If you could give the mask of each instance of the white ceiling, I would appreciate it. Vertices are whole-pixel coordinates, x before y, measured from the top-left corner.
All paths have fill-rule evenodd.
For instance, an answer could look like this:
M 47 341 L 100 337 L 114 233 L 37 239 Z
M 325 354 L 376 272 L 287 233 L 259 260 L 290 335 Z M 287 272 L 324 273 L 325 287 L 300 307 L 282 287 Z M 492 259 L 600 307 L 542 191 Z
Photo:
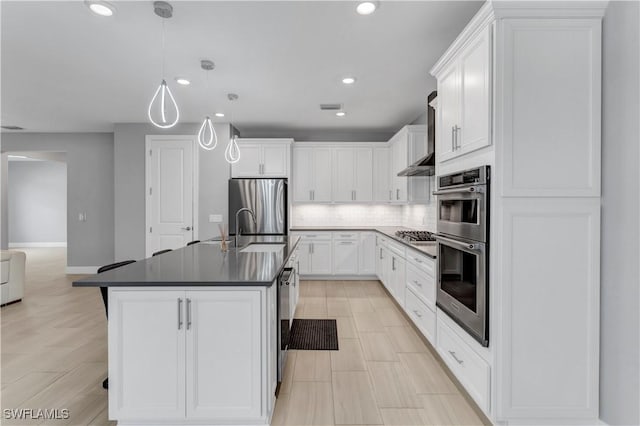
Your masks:
M 166 21 L 166 76 L 181 109 L 181 122 L 200 122 L 205 115 L 222 110 L 232 121 L 242 131 L 319 129 L 346 131 L 391 132 L 410 122 L 424 111 L 427 94 L 435 88 L 435 80 L 427 74 L 430 68 L 483 3 L 476 1 L 399 1 L 387 0 L 374 15 L 362 16 L 355 14 L 355 3 L 350 1 L 227 2 L 209 1 L 173 1 L 174 17 Z M 93 15 L 82 1 L 2 1 L 1 76 L 2 125 L 19 125 L 29 132 L 113 131 L 113 123 L 145 122 L 147 105 L 161 79 L 161 19 L 153 13 L 152 1 L 116 2 L 117 12 L 111 19 Z M 319 111 L 319 103 L 344 103 L 346 118 L 337 118 L 334 113 Z M 198 62 L 209 57 L 217 66 L 207 77 Z M 189 87 L 178 86 L 172 78 L 180 75 L 193 81 Z M 358 77 L 357 83 L 349 88 L 339 81 L 346 75 Z M 240 99 L 231 105 L 225 96 L 229 92 L 239 93 Z

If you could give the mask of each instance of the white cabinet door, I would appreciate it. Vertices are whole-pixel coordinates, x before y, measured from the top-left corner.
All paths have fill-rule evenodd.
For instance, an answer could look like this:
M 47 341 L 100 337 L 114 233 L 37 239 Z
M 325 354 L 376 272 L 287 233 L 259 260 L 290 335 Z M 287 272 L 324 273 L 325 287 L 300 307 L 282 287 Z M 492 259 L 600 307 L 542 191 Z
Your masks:
M 436 140 L 437 161 L 443 162 L 454 157 L 455 153 L 455 127 L 459 122 L 459 77 L 457 63 L 454 63 L 441 74 L 438 77 L 438 92 L 437 125 Z
M 311 274 L 311 256 L 312 242 L 303 240 L 299 243 L 297 252 L 298 258 L 298 271 L 300 275 L 307 275 Z
M 262 376 L 261 359 L 262 352 L 261 343 L 261 295 L 259 290 L 241 291 L 208 290 L 187 292 L 185 307 L 186 318 L 185 322 L 187 341 L 186 349 L 187 405 L 187 418 L 194 419 L 229 418 L 258 418 L 262 415 L 261 393 Z M 157 370 L 161 376 L 168 375 L 167 371 Z M 150 316 L 156 322 L 158 317 Z
M 457 145 L 458 155 L 466 153 L 491 144 L 489 131 L 491 113 L 490 110 L 490 27 L 488 27 L 466 47 L 460 55 L 459 63 L 460 81 L 460 115 L 458 129 L 455 136 Z
M 307 202 L 312 201 L 312 193 L 314 181 L 314 174 L 313 170 L 314 162 L 314 148 L 295 148 L 293 151 L 293 177 L 292 181 L 293 185 L 293 202 Z
M 373 232 L 361 232 L 359 240 L 359 263 L 358 270 L 360 275 L 372 275 L 377 273 L 377 269 L 375 235 Z
M 405 137 L 400 137 L 392 144 L 392 169 L 391 171 L 393 187 L 393 195 L 392 193 L 393 202 L 407 202 L 407 196 L 408 178 L 397 176 L 397 173 L 408 167 L 407 138 Z
M 356 150 L 352 148 L 336 148 L 334 151 L 334 179 L 333 200 L 337 202 L 351 202 L 355 200 L 355 191 L 356 159 Z
M 333 273 L 337 275 L 358 275 L 358 270 L 359 257 L 358 248 L 359 242 L 356 240 L 337 240 L 333 242 Z
M 383 202 L 388 202 L 392 201 L 391 167 L 391 149 L 386 147 L 384 148 L 373 148 L 373 195 L 374 201 Z
M 354 163 L 355 169 L 353 190 L 354 192 L 354 201 L 363 202 L 369 202 L 373 200 L 373 152 L 371 148 L 356 148 L 355 151 Z
M 287 144 L 273 144 L 265 143 L 262 147 L 262 163 L 261 176 L 266 178 L 270 177 L 275 178 L 285 178 L 289 177 L 289 170 L 290 146 Z
M 185 419 L 185 354 L 184 311 L 185 307 L 184 292 L 176 291 L 117 291 L 111 290 L 109 301 L 109 417 L 113 419 L 141 420 L 155 418 L 173 419 L 177 421 Z
M 400 305 L 404 307 L 405 301 L 405 260 L 390 250 L 389 255 L 390 259 L 389 266 L 389 282 L 388 289 Z
M 236 178 L 249 177 L 259 177 L 261 170 L 261 157 L 262 157 L 260 144 L 248 143 L 243 143 L 240 141 L 238 145 L 240 150 L 240 160 L 236 163 L 232 164 L 231 171 L 232 169 L 232 177 Z
M 312 241 L 311 268 L 311 273 L 317 275 L 328 275 L 332 273 L 332 242 L 329 240 L 325 241 Z
M 330 148 L 313 148 L 313 169 L 314 177 L 313 200 L 315 202 L 332 202 L 332 153 Z

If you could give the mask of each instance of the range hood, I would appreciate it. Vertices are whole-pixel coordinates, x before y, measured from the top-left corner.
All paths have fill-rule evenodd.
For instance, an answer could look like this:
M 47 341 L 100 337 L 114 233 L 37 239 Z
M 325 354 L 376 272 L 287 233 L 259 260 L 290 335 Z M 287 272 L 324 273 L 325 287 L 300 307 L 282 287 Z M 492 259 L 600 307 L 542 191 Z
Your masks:
M 435 153 L 432 152 L 421 158 L 417 161 L 406 168 L 397 174 L 397 176 L 404 176 L 408 177 L 417 176 L 431 176 L 435 174 Z
M 427 115 L 427 154 L 397 174 L 397 176 L 404 176 L 408 177 L 417 176 L 431 176 L 435 174 L 435 110 L 433 105 L 438 93 L 434 91 L 428 96 Z

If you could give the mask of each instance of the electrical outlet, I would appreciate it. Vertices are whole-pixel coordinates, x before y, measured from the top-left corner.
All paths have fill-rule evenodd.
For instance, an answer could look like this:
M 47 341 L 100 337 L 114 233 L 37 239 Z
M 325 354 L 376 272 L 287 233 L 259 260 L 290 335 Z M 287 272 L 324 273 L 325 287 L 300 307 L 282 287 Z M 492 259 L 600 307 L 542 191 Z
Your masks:
M 210 214 L 209 217 L 209 222 L 212 223 L 221 223 L 223 220 L 223 218 L 221 214 Z

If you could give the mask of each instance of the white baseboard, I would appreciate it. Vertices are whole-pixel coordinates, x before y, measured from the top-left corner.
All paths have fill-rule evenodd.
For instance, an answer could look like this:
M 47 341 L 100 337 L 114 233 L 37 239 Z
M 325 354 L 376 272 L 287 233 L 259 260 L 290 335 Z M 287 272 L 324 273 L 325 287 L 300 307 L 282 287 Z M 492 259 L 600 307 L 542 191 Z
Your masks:
M 96 274 L 99 267 L 100 266 L 67 266 L 66 269 L 66 274 L 70 275 L 85 274 Z
M 10 242 L 8 245 L 9 248 L 42 248 L 63 247 L 67 247 L 67 242 Z

